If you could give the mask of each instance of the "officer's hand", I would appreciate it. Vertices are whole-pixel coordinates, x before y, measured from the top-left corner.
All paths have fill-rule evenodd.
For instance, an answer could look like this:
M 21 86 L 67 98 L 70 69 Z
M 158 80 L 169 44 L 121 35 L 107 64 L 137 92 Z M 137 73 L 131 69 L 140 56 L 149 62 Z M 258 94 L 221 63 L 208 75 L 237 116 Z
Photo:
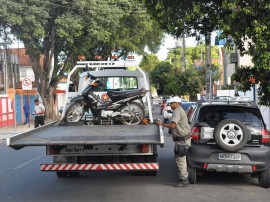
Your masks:
M 156 124 L 159 126 L 163 125 L 162 124 L 162 122 L 160 121 L 156 121 Z

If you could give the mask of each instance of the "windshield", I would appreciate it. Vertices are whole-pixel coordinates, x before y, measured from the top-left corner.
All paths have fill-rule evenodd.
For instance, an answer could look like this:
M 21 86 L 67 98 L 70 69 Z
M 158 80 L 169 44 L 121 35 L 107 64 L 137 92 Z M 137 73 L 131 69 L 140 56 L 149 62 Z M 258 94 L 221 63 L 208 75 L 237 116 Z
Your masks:
M 112 90 L 127 90 L 138 89 L 138 85 L 137 78 L 135 77 L 99 77 L 98 79 L 104 83 L 106 85 L 102 86 L 99 86 L 93 91 L 98 92 Z

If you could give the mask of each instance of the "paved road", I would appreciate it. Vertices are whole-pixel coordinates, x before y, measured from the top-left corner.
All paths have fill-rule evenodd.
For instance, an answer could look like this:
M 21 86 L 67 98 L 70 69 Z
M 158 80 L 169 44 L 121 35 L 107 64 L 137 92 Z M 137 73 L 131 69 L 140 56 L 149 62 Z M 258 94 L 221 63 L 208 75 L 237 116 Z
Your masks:
M 52 163 L 52 158 L 45 155 L 45 148 L 39 147 L 24 148 L 18 151 L 11 149 L 6 146 L 4 141 L 0 141 L 0 201 L 16 201 L 20 202 L 25 201 L 87 201 L 100 202 L 123 201 L 134 202 L 138 201 L 153 202 L 196 201 L 254 201 L 270 201 L 270 189 L 265 189 L 258 186 L 257 179 L 253 179 L 249 175 L 233 174 L 222 174 L 210 173 L 199 178 L 197 184 L 191 185 L 187 188 L 173 188 L 172 185 L 177 179 L 177 173 L 172 151 L 173 145 L 171 141 L 170 136 L 165 128 L 165 148 L 159 148 L 159 156 L 160 170 L 157 176 L 138 176 L 133 173 L 127 172 L 99 172 L 83 173 L 79 178 L 69 178 L 61 179 L 57 178 L 55 173 L 41 173 L 39 170 L 39 163 Z M 154 117 L 158 117 L 158 109 Z

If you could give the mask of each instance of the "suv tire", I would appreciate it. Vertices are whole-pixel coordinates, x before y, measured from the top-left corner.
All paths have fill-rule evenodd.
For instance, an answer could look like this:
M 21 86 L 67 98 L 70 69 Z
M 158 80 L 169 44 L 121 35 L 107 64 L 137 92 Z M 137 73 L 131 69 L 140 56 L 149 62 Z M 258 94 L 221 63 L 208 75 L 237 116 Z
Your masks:
M 259 183 L 259 185 L 262 187 L 266 188 L 270 188 L 270 169 L 269 167 L 264 170 L 266 171 L 264 171 L 259 174 L 259 179 L 258 177 Z
M 249 133 L 247 127 L 241 122 L 237 120 L 231 119 L 225 119 L 218 123 L 214 131 L 214 138 L 218 146 L 225 150 L 225 151 L 234 152 L 238 150 L 242 149 L 247 142 L 249 137 Z
M 190 184 L 195 184 L 196 183 L 196 179 L 197 171 L 196 169 L 189 166 L 188 167 L 188 177 Z

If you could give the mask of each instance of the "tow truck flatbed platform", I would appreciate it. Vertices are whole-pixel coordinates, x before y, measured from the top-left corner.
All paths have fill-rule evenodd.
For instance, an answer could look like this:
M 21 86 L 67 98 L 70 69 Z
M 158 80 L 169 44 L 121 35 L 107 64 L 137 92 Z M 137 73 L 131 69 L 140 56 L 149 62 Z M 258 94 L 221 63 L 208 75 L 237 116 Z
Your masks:
M 160 129 L 156 124 L 148 125 L 137 125 L 133 126 L 123 125 L 107 125 L 99 126 L 101 125 L 66 126 L 56 125 L 54 122 L 49 124 L 33 130 L 10 137 L 7 140 L 7 145 L 15 149 L 19 149 L 26 146 L 38 146 L 61 145 L 96 145 L 125 144 L 153 144 L 160 145 L 164 144 L 164 137 L 156 134 L 160 134 Z

